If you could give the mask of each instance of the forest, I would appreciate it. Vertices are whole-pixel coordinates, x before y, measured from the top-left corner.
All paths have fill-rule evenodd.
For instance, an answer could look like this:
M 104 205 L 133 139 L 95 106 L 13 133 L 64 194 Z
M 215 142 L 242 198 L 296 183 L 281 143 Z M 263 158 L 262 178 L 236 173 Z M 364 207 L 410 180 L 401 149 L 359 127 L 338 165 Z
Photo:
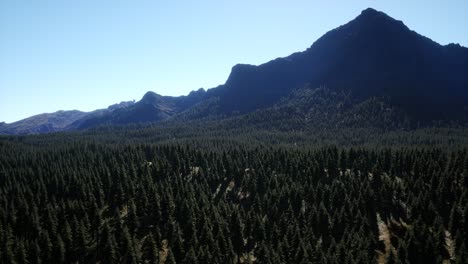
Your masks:
M 468 33 L 458 18 L 468 6 L 462 3 L 414 4 L 391 4 L 388 8 L 379 0 L 327 7 L 318 1 L 289 4 L 285 1 L 214 4 L 146 3 L 128 4 L 100 1 L 74 1 L 72 6 L 64 3 L 31 4 L 4 4 L 0 1 L 2 47 L 2 61 L 0 131 L 0 264 L 177 264 L 368 264 L 468 264 L 468 50 L 462 36 Z M 367 6 L 355 18 L 341 25 L 354 11 L 370 3 L 393 12 L 397 19 Z M 147 89 L 155 89 L 146 92 L 140 100 L 131 100 Z M 415 30 L 432 33 L 426 37 Z M 187 88 L 204 87 L 188 92 Z
M 427 129 L 393 132 L 351 129 L 341 134 L 332 130 L 300 131 L 245 130 L 241 133 L 217 123 L 222 129 L 192 127 L 182 131 L 176 125 L 159 128 L 148 126 L 102 128 L 85 132 L 41 135 L 0 137 L 0 263 L 313 263 L 468 263 L 468 152 L 464 129 Z

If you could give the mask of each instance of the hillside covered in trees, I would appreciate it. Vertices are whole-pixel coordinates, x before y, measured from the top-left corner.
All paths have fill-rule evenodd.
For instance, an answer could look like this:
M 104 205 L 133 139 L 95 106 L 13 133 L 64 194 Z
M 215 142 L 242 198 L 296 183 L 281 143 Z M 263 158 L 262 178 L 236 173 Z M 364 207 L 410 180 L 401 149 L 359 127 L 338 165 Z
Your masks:
M 0 263 L 80 263 L 174 264 L 305 263 L 353 264 L 362 263 L 392 264 L 397 263 L 468 263 L 468 49 L 456 44 L 441 45 L 411 30 L 401 22 L 373 9 L 366 9 L 353 20 L 323 35 L 306 50 L 256 66 L 243 64 L 235 65 L 225 83 L 209 90 L 200 89 L 185 96 L 171 97 L 148 91 L 139 102 L 128 101 L 90 112 L 66 111 L 37 115 L 9 124 L 0 122 L 0 148 Z
M 364 145 L 358 142 L 335 145 L 353 132 L 328 134 L 329 141 L 320 141 L 320 134 L 303 141 L 295 132 L 270 132 L 269 138 L 258 129 L 231 136 L 229 129 L 215 130 L 208 136 L 196 135 L 196 127 L 173 141 L 177 128 L 124 127 L 102 129 L 86 133 L 12 137 L 0 137 L 0 259 L 2 263 L 467 263 L 468 229 L 468 152 L 463 139 L 464 130 L 432 130 L 380 133 L 368 132 L 367 136 L 376 138 L 376 142 L 389 141 L 388 145 Z M 409 141 L 395 144 L 404 138 Z M 424 137 L 434 140 L 424 142 Z

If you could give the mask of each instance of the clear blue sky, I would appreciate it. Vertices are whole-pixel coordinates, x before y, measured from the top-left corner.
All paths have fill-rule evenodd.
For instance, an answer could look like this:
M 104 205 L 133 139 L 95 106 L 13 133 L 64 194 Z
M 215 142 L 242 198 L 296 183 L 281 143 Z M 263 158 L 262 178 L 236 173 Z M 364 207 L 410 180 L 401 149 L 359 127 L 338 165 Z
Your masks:
M 111 104 L 126 100 L 138 100 L 149 90 L 165 95 L 183 95 L 200 87 L 211 88 L 225 82 L 233 65 L 240 63 L 258 64 L 305 49 L 326 32 L 354 18 L 365 8 L 372 7 L 400 20 L 412 29 L 442 44 L 454 42 L 468 47 L 468 0 L 439 1 L 421 0 L 402 1 L 390 0 L 297 1 L 271 0 L 199 1 L 86 0 L 72 1 L 60 0 L 52 1 L 0 0 L 0 121 L 12 122 L 39 113 L 75 109 L 87 111 L 106 107 Z

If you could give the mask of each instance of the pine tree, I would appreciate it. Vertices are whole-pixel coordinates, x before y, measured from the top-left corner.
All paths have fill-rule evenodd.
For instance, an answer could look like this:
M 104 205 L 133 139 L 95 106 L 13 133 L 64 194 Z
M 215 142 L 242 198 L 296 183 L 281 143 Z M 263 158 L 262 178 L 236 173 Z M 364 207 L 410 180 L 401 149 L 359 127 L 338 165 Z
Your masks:
M 159 262 L 159 249 L 157 244 L 152 233 L 150 233 L 146 238 L 144 242 L 143 251 L 143 255 L 146 260 L 148 263 L 153 264 L 158 264 Z
M 170 249 L 169 248 L 166 259 L 165 264 L 175 264 L 177 263 L 174 257 L 174 255 Z
M 61 236 L 58 234 L 55 240 L 56 242 L 54 248 L 54 259 L 60 263 L 65 263 L 66 261 L 66 250 L 65 245 Z
M 123 258 L 123 263 L 132 264 L 136 264 L 137 262 L 137 257 L 134 246 L 134 241 L 132 236 L 131 236 L 129 231 L 127 227 L 124 227 L 123 240 L 123 248 L 121 248 L 121 250 Z
M 118 263 L 118 249 L 116 241 L 114 236 L 108 223 L 109 222 L 105 222 L 103 228 L 102 235 L 101 233 L 99 244 L 98 244 L 100 256 L 97 257 L 102 260 L 103 263 Z
M 28 254 L 27 252 L 23 241 L 19 241 L 18 245 L 17 246 L 17 255 L 16 260 L 17 258 L 18 263 L 29 263 L 28 258 Z
M 238 212 L 234 211 L 231 216 L 231 218 L 229 224 L 230 236 L 234 250 L 237 255 L 237 262 L 240 263 L 240 256 L 243 254 L 244 250 L 243 226 L 243 225 L 240 219 Z
M 40 246 L 42 253 L 41 259 L 45 262 L 52 262 L 52 260 L 53 246 L 48 233 L 47 231 L 43 231 L 41 234 L 40 241 Z
M 193 248 L 190 248 L 182 263 L 191 264 L 195 264 L 199 263 L 198 259 Z M 206 262 L 206 259 L 205 260 Z

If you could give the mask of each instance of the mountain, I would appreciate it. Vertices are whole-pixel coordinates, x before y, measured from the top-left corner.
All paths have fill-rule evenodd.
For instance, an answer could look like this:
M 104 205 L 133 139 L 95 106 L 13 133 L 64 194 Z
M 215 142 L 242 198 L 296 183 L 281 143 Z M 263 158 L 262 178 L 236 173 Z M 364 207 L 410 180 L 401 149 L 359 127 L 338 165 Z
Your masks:
M 466 107 L 468 103 L 468 49 L 454 44 L 442 46 L 408 29 L 403 23 L 392 18 L 381 12 L 371 9 L 366 9 L 356 18 L 350 22 L 327 33 L 319 39 L 306 51 L 293 54 L 284 58 L 279 58 L 258 66 L 240 64 L 233 67 L 231 74 L 224 85 L 212 91 L 212 96 L 218 96 L 220 109 L 224 114 L 250 112 L 259 108 L 270 106 L 295 89 L 301 88 L 307 85 L 311 87 L 325 87 L 335 90 L 343 90 L 351 92 L 354 97 L 364 99 L 375 97 L 389 97 L 390 103 L 403 109 L 415 120 L 425 121 L 439 119 L 466 119 Z
M 149 92 L 139 101 L 126 107 L 82 116 L 72 115 L 65 125 L 55 125 L 53 129 L 42 129 L 43 123 L 34 124 L 26 131 L 41 132 L 84 129 L 104 125 L 121 125 L 133 123 L 202 121 L 200 120 L 257 120 L 256 124 L 301 121 L 295 125 L 342 126 L 372 125 L 391 128 L 448 123 L 466 124 L 468 120 L 468 49 L 457 44 L 441 45 L 411 30 L 401 22 L 381 12 L 368 8 L 348 23 L 326 33 L 306 50 L 256 66 L 244 64 L 235 65 L 225 83 L 215 88 L 195 91 L 186 96 L 172 97 Z M 0 125 L 0 131 L 18 131 L 5 129 L 5 125 Z M 270 116 L 280 116 L 284 119 L 271 120 Z M 322 118 L 323 113 L 327 113 L 328 118 Z
M 46 133 L 51 132 L 60 131 L 64 129 L 69 125 L 75 121 L 80 119 L 87 115 L 87 113 L 75 110 L 69 111 L 59 111 L 52 113 L 44 113 L 29 117 L 13 123 L 0 125 L 0 134 L 23 134 Z
M 163 96 L 153 92 L 147 92 L 140 101 L 128 107 L 118 109 L 99 116 L 91 116 L 78 120 L 71 125 L 75 128 L 82 129 L 102 125 L 119 125 L 133 123 L 138 123 L 159 122 L 167 119 L 178 113 L 182 112 L 200 102 L 204 97 L 206 93 L 204 89 L 201 88 L 196 91 L 192 91 L 189 95 L 176 97 L 167 96 Z
M 76 110 L 64 111 L 59 111 L 52 113 L 44 113 L 33 116 L 8 124 L 4 122 L 0 123 L 0 134 L 28 134 L 47 133 L 68 130 L 73 130 L 77 128 L 76 124 L 81 122 L 81 120 L 85 120 L 89 118 L 96 118 L 119 109 L 126 108 L 134 103 L 130 101 L 128 102 L 123 102 L 109 106 L 107 109 L 101 109 L 90 112 L 84 112 Z

